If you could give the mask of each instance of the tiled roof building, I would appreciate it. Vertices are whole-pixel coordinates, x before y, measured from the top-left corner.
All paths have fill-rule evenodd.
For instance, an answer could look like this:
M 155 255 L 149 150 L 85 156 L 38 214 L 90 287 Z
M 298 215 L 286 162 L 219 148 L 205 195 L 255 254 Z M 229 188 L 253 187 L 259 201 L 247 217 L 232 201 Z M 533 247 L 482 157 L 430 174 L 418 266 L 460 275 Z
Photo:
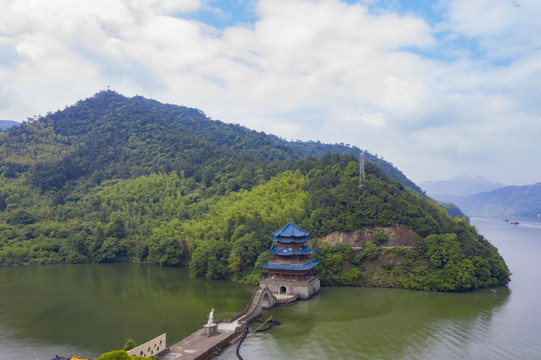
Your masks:
M 316 251 L 309 247 L 308 242 L 310 240 L 309 233 L 297 226 L 290 219 L 290 222 L 278 230 L 272 233 L 273 246 L 266 251 L 274 255 L 273 259 L 261 266 L 269 270 L 268 275 L 260 280 L 260 286 L 269 288 L 274 295 L 285 297 L 299 297 L 303 299 L 309 298 L 315 293 L 319 292 L 320 286 L 320 282 L 318 277 L 312 276 L 311 271 L 319 262 L 310 260 L 308 256 Z

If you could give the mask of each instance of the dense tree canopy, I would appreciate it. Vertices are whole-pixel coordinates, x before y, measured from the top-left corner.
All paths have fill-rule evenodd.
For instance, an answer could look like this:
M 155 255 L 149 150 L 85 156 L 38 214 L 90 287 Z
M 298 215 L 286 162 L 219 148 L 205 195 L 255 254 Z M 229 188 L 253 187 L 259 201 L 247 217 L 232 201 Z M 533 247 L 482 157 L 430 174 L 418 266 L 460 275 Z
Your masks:
M 317 238 L 335 231 L 347 231 L 378 226 L 407 225 L 419 235 L 418 245 L 411 249 L 384 249 L 385 233 L 376 234 L 360 253 L 344 245 L 322 247 L 315 255 L 322 263 L 317 269 L 324 283 L 402 287 L 418 289 L 453 291 L 507 284 L 509 273 L 497 250 L 463 219 L 452 220 L 442 208 L 426 197 L 392 165 L 371 155 L 365 165 L 366 179 L 359 188 L 359 164 L 355 155 L 360 150 L 346 145 L 326 145 L 318 143 L 289 142 L 241 127 L 210 120 L 199 110 L 164 104 L 138 97 L 128 99 L 108 90 L 63 110 L 0 133 L 0 264 L 24 264 L 134 261 L 189 267 L 191 275 L 212 278 L 227 278 L 255 282 L 264 271 L 259 266 L 269 256 L 265 251 L 270 245 L 269 234 L 291 218 Z

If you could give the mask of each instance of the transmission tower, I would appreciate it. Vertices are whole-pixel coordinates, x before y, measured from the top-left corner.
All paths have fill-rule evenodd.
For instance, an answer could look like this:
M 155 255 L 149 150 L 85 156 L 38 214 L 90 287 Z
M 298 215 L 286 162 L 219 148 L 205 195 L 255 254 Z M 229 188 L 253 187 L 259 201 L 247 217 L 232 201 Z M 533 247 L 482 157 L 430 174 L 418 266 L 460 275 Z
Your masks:
M 362 188 L 364 184 L 365 180 L 365 168 L 364 170 L 365 157 L 364 150 L 363 150 L 360 155 L 360 169 L 359 184 L 359 188 Z

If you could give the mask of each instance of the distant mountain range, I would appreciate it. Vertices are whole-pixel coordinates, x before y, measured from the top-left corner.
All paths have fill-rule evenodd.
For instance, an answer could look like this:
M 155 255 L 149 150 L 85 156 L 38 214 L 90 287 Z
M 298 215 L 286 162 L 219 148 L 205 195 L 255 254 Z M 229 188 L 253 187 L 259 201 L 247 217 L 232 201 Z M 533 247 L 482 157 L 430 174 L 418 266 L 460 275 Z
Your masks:
M 440 195 L 447 197 L 450 195 L 457 196 L 466 196 L 495 190 L 507 186 L 504 184 L 490 181 L 480 176 L 474 176 L 476 177 L 462 175 L 449 180 L 435 181 L 426 181 L 419 184 L 422 189 L 426 191 L 426 194 L 440 201 Z
M 7 120 L 0 120 L 0 130 L 5 130 L 11 127 L 19 125 L 20 123 L 15 121 Z
M 541 183 L 537 183 L 533 185 L 521 186 L 509 186 L 490 191 L 466 196 L 448 195 L 434 195 L 433 198 L 442 201 L 450 202 L 458 206 L 467 216 L 474 217 L 499 217 L 508 219 L 525 218 L 530 218 L 538 216 L 541 212 Z

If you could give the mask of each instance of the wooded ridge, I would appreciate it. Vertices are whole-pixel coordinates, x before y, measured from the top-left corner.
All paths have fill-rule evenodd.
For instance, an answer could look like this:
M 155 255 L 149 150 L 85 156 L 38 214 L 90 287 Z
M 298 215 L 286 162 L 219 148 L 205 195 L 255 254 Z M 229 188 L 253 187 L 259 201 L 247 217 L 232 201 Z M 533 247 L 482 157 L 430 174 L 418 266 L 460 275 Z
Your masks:
M 354 252 L 349 244 L 323 245 L 313 256 L 321 262 L 317 270 L 324 284 L 387 286 L 432 290 L 454 291 L 505 285 L 509 280 L 509 271 L 496 249 L 462 218 L 452 218 L 391 164 L 367 152 L 365 186 L 359 187 L 358 148 L 341 144 L 329 145 L 313 142 L 289 142 L 274 136 L 208 118 L 200 110 L 157 102 L 140 97 L 127 98 L 112 91 L 104 91 L 63 110 L 36 118 L 0 133 L 0 264 L 32 264 L 131 261 L 188 267 L 192 275 L 255 282 L 264 271 L 258 265 L 266 261 L 270 244 L 269 235 L 291 218 L 315 237 L 325 236 L 335 231 L 349 232 L 366 227 L 408 226 L 418 235 L 413 248 L 386 248 L 377 246 L 385 241 L 384 234 L 377 231 L 361 251 Z

